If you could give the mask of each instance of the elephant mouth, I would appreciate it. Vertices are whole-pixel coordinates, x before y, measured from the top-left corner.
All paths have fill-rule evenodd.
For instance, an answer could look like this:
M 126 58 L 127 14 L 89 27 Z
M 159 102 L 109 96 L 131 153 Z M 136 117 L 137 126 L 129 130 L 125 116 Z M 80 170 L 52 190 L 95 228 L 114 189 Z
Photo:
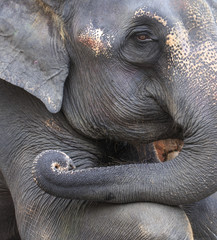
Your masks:
M 184 143 L 182 140 L 178 139 L 167 139 L 165 140 L 160 140 L 153 143 L 156 152 L 156 156 L 159 161 L 164 162 L 170 160 L 171 160 L 177 157 L 181 151 L 184 145 Z
M 165 162 L 173 159 L 177 157 L 181 151 L 184 145 L 184 143 L 182 140 L 178 139 L 167 139 L 163 140 L 159 140 L 149 144 L 148 145 L 144 145 L 136 146 L 137 152 L 140 162 L 142 162 L 146 161 L 147 163 L 152 162 Z
M 165 140 L 160 140 L 147 144 L 132 143 L 124 142 L 110 142 L 106 144 L 107 148 L 104 150 L 105 154 L 102 161 L 100 161 L 100 165 L 105 166 L 120 165 L 124 164 L 147 163 L 151 163 L 164 162 L 169 161 L 177 157 L 181 151 L 184 145 L 183 140 L 179 139 L 163 139 Z

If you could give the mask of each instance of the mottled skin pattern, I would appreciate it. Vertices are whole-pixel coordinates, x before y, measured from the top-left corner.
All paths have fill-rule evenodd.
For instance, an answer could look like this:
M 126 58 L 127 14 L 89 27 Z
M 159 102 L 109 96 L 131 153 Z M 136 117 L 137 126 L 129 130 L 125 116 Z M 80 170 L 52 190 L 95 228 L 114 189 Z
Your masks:
M 0 5 L 0 142 L 1 149 L 0 164 L 0 237 L 4 240 L 13 239 L 32 240 L 55 239 L 60 240 L 113 239 L 178 240 L 217 239 L 216 203 L 217 179 L 216 83 L 217 57 L 216 3 L 212 0 L 166 0 L 162 1 L 152 0 L 93 0 L 89 1 L 67 0 L 58 1 L 52 0 L 1 0 Z M 185 143 L 181 152 L 174 160 L 163 163 L 158 162 L 151 143 L 159 139 L 180 139 Z M 142 158 L 139 149 L 144 152 Z

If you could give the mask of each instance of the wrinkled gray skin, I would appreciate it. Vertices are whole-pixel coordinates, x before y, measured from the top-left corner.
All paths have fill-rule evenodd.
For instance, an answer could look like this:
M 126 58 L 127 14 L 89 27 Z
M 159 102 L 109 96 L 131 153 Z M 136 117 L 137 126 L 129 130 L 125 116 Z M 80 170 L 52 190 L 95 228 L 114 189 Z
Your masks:
M 215 195 L 209 196 L 217 191 L 216 126 L 217 115 L 216 106 L 216 46 L 217 35 L 215 1 L 171 0 L 160 1 L 134 0 L 121 1 L 109 0 L 76 1 L 70 0 L 55 1 L 49 0 L 25 1 L 13 0 L 9 1 L 1 0 L 0 5 L 0 108 L 0 144 L 1 148 L 0 165 L 1 172 L 0 181 L 0 230 L 4 239 L 19 239 L 18 230 L 21 239 L 64 239 L 193 239 L 191 225 L 196 239 L 208 235 L 210 239 L 216 239 L 216 216 L 210 210 L 217 205 Z M 178 138 L 184 140 L 184 148 L 176 159 L 165 163 L 153 163 L 153 159 L 145 159 L 141 162 L 133 146 L 142 145 L 161 139 Z M 209 221 L 195 223 L 202 208 Z M 180 208 L 160 204 L 171 205 L 190 204 Z M 43 151 L 49 151 L 46 158 Z M 89 200 L 100 201 L 94 203 Z M 198 224 L 205 226 L 200 228 Z
M 158 240 L 193 240 L 193 235 L 191 225 L 184 211 L 179 208 L 153 203 L 109 204 L 86 201 L 57 198 L 46 193 L 39 188 L 32 179 L 32 153 L 38 154 L 42 150 L 49 148 L 60 148 L 70 156 L 72 149 L 71 144 L 73 143 L 74 152 L 82 145 L 89 153 L 90 157 L 97 153 L 96 146 L 92 145 L 86 143 L 86 139 L 80 139 L 74 142 L 71 134 L 74 133 L 64 120 L 63 114 L 59 113 L 53 117 L 38 100 L 17 87 L 1 82 L 0 94 L 4 101 L 0 103 L 4 114 L 5 119 L 11 119 L 11 124 L 15 127 L 12 132 L 8 133 L 7 122 L 1 123 L 1 133 L 6 137 L 0 141 L 4 146 L 2 149 L 1 168 L 4 175 L 0 174 L 0 235 L 2 240 L 6 240 L 10 239 L 15 240 L 42 240 L 46 239 L 65 240 L 99 240 L 103 239 L 108 240 L 119 239 Z M 90 166 L 90 162 L 80 159 L 78 154 L 77 158 L 80 163 L 85 166 Z M 13 151 L 8 144 L 8 139 L 13 139 Z M 16 113 L 16 117 L 8 117 Z M 10 107 L 8 107 L 8 102 L 10 102 Z M 46 122 L 47 118 L 51 122 Z M 5 159 L 10 159 L 10 161 L 5 161 Z M 43 142 L 46 146 L 40 144 Z
M 201 201 L 194 204 L 188 206 L 184 206 L 183 208 L 188 216 L 191 223 L 194 234 L 194 238 L 200 240 L 200 239 L 213 240 L 217 239 L 217 192 L 209 197 Z

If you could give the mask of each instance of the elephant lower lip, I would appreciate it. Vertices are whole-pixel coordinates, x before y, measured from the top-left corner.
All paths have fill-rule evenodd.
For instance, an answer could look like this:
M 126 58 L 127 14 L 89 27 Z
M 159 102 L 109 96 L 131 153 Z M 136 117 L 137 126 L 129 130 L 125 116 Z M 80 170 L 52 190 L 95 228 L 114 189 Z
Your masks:
M 164 140 L 161 140 L 154 142 L 154 146 L 156 153 L 157 157 L 159 160 L 159 161 L 163 162 L 174 159 L 174 158 L 178 156 L 178 155 L 182 149 L 184 145 L 184 143 L 182 140 L 178 139 L 168 139 Z

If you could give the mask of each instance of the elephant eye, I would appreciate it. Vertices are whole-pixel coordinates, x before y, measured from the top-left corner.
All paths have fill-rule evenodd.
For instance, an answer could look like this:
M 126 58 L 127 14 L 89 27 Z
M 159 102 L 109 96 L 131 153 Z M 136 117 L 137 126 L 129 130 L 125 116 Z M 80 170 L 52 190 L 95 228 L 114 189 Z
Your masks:
M 145 33 L 139 33 L 135 35 L 136 40 L 140 42 L 148 42 L 153 41 L 153 40 L 150 35 L 149 35 Z
M 158 34 L 155 30 L 150 27 L 144 26 L 143 25 L 135 28 L 128 33 L 123 44 L 121 48 L 120 47 L 121 52 L 120 56 L 126 61 L 135 65 L 140 66 L 147 66 L 149 67 L 157 61 L 159 54 L 161 50 L 160 39 Z

